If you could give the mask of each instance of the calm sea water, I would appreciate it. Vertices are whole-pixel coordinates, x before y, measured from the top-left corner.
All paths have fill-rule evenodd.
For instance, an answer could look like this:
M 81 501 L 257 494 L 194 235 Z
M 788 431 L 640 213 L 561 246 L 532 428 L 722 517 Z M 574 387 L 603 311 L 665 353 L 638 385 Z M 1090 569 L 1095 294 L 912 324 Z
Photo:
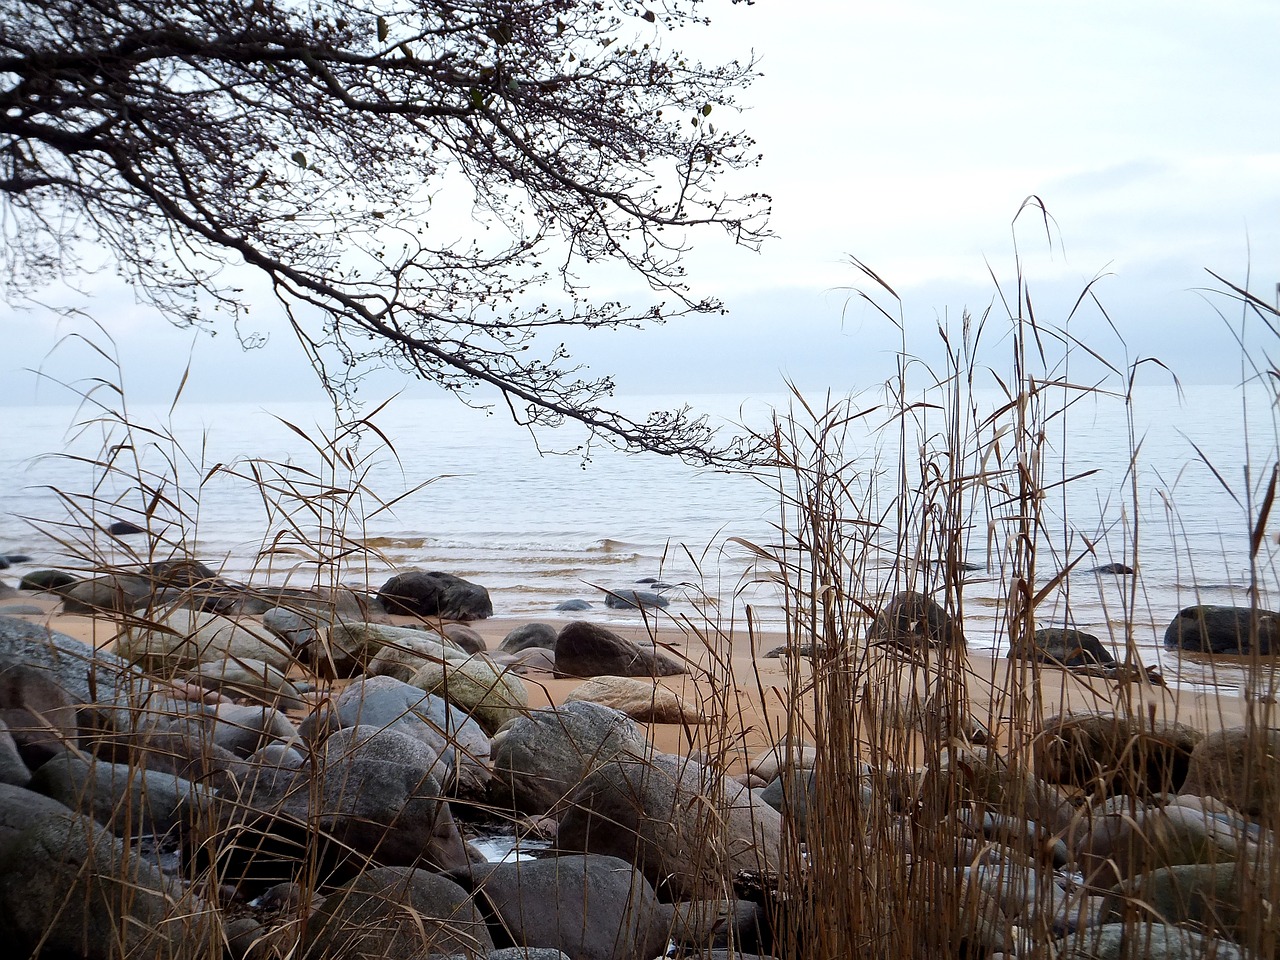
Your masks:
M 90 553 L 115 562 L 130 560 L 103 537 L 87 536 L 88 522 L 134 517 L 146 501 L 156 499 L 155 516 L 166 519 L 162 557 L 177 543 L 234 579 L 308 585 L 317 581 L 380 585 L 394 568 L 440 569 L 487 585 L 499 616 L 546 618 L 560 601 L 580 596 L 597 604 L 587 616 L 603 621 L 635 619 L 638 614 L 603 609 L 603 590 L 636 588 L 645 576 L 678 585 L 668 590 L 676 616 L 740 623 L 745 603 L 768 627 L 781 624 L 780 596 L 740 540 L 768 546 L 781 543 L 779 477 L 728 474 L 598 447 L 590 457 L 541 455 L 533 439 L 500 415 L 488 416 L 447 399 L 394 401 L 373 420 L 391 447 L 374 434 L 338 443 L 341 457 L 315 449 L 335 432 L 333 416 L 318 405 L 208 404 L 130 411 L 137 428 L 128 438 L 64 407 L 10 408 L 0 441 L 0 553 L 27 553 L 33 560 L 0 574 L 10 578 L 45 565 L 84 565 Z M 1128 623 L 1149 661 L 1176 672 L 1180 659 L 1159 649 L 1164 627 L 1180 608 L 1194 602 L 1248 603 L 1251 523 L 1247 492 L 1259 498 L 1276 457 L 1273 412 L 1264 390 L 1223 387 L 1139 388 L 1130 407 L 1117 399 L 1091 397 L 1048 421 L 1042 469 L 1048 478 L 1093 474 L 1049 490 L 1043 502 L 1037 577 L 1041 585 L 1093 543 L 1092 551 L 1040 606 L 1041 624 L 1071 623 L 1104 637 L 1123 636 Z M 1002 649 L 999 635 L 1015 511 L 993 484 L 970 483 L 963 509 L 968 522 L 965 625 L 974 647 Z M 879 411 L 852 423 L 845 438 L 843 475 L 865 507 L 846 518 L 882 521 L 873 538 L 885 549 L 861 586 L 870 593 L 893 580 L 899 531 L 885 505 L 896 474 L 901 437 Z M 919 447 L 929 447 L 933 463 L 971 477 L 995 463 L 948 452 L 936 410 L 930 421 L 906 434 L 908 488 L 920 489 Z M 688 403 L 719 418 L 762 425 L 786 397 L 644 398 L 645 409 Z M 1268 528 L 1255 562 L 1264 604 L 1277 597 L 1276 541 Z M 1094 574 L 1089 569 L 1112 561 L 1138 567 L 1138 578 Z M 122 473 L 105 476 L 93 463 L 112 455 Z M 916 525 L 908 541 L 929 543 L 929 529 Z M 995 409 L 997 397 L 977 395 L 980 408 Z M 146 541 L 131 540 L 145 560 Z M 572 442 L 552 434 L 543 443 Z

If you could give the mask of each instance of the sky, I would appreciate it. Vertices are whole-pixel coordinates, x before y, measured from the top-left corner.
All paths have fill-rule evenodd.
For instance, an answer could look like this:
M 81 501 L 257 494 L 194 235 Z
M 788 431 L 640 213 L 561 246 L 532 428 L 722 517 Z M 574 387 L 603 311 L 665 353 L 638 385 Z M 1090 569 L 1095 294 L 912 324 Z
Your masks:
M 1148 355 L 1160 358 L 1185 382 L 1238 382 L 1243 371 L 1233 329 L 1242 313 L 1216 291 L 1209 269 L 1271 300 L 1280 281 L 1280 95 L 1280 5 L 1273 0 L 1006 2 L 759 2 L 750 6 L 708 2 L 712 26 L 679 39 L 684 49 L 705 60 L 756 55 L 763 76 L 742 95 L 742 123 L 757 139 L 765 160 L 740 185 L 773 195 L 772 239 L 759 254 L 733 248 L 717 235 L 696 236 L 686 262 L 695 291 L 723 298 L 728 316 L 675 322 L 660 329 L 578 337 L 569 343 L 595 373 L 614 373 L 623 393 L 777 392 L 788 379 L 808 389 L 862 390 L 892 374 L 897 350 L 933 357 L 939 323 L 954 327 L 966 310 L 979 315 L 1012 290 L 1021 269 L 1042 323 L 1061 324 L 1090 282 L 1109 319 L 1090 307 L 1071 320 L 1072 334 L 1122 365 Z M 105 280 L 94 280 L 94 297 L 49 294 L 80 306 L 112 335 L 126 387 L 140 401 L 171 397 L 189 364 L 186 397 L 276 400 L 319 395 L 297 347 L 275 323 L 266 297 L 253 316 L 271 336 L 267 348 L 245 354 L 228 329 L 215 338 L 174 329 Z M 66 402 L 57 383 L 102 374 L 101 356 L 75 335 L 92 329 L 38 309 L 0 308 L 0 404 Z M 901 334 L 855 291 L 876 287 L 852 262 L 868 266 L 900 296 Z M 388 374 L 370 380 L 370 391 L 431 393 Z M 1051 219 L 1019 213 L 1028 197 L 1040 198 Z M 1250 329 L 1251 342 L 1266 350 L 1266 332 Z

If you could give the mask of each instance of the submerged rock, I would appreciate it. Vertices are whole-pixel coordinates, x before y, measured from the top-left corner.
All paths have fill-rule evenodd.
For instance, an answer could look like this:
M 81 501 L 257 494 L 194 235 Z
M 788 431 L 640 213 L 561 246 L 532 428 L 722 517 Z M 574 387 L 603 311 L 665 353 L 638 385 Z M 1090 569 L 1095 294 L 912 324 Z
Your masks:
M 1246 607 L 1196 605 L 1182 609 L 1167 627 L 1164 636 L 1164 645 L 1168 648 L 1202 653 L 1243 655 L 1255 652 L 1269 656 L 1273 651 L 1280 654 L 1280 614 Z

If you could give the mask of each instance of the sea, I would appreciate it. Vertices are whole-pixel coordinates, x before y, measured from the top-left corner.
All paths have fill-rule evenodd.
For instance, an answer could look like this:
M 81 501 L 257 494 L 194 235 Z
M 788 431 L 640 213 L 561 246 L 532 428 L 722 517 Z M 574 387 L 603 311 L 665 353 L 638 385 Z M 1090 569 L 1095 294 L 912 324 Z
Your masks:
M 1193 603 L 1248 604 L 1253 589 L 1265 607 L 1279 601 L 1280 511 L 1266 505 L 1277 458 L 1274 393 L 1258 386 L 1138 386 L 1126 397 L 1095 391 L 1043 391 L 1022 408 L 1030 419 L 1021 425 L 999 389 L 976 389 L 964 397 L 919 395 L 903 417 L 884 396 L 721 395 L 623 398 L 630 412 L 688 406 L 726 429 L 782 438 L 790 465 L 737 469 L 701 467 L 651 455 L 624 453 L 567 429 L 532 435 L 499 407 L 478 410 L 450 397 L 394 400 L 361 414 L 367 425 L 357 430 L 323 403 L 190 403 L 114 411 L 84 405 L 11 407 L 0 437 L 0 555 L 26 555 L 0 574 L 11 584 L 28 571 L 53 566 L 79 569 L 192 555 L 241 583 L 377 587 L 400 569 L 440 570 L 487 587 L 497 616 L 531 620 L 559 617 L 557 604 L 579 598 L 593 605 L 575 616 L 610 624 L 659 615 L 742 635 L 748 618 L 759 631 L 782 630 L 788 613 L 782 566 L 806 568 L 804 545 L 814 527 L 795 502 L 819 495 L 826 504 L 828 555 L 845 557 L 845 590 L 870 602 L 898 587 L 940 588 L 934 564 L 947 548 L 938 531 L 959 529 L 958 555 L 967 568 L 960 587 L 969 647 L 1002 655 L 1011 584 L 1034 544 L 1038 624 L 1083 629 L 1122 649 L 1127 637 L 1147 663 L 1196 685 L 1212 679 L 1203 662 L 1163 649 L 1163 630 L 1180 609 Z M 661 612 L 610 609 L 603 602 L 607 592 L 655 590 L 671 601 Z M 102 531 L 115 520 L 139 521 L 152 535 L 113 539 Z M 1042 491 L 1031 501 L 1016 496 L 1020 475 Z M 1109 563 L 1134 569 L 1134 575 L 1096 572 Z

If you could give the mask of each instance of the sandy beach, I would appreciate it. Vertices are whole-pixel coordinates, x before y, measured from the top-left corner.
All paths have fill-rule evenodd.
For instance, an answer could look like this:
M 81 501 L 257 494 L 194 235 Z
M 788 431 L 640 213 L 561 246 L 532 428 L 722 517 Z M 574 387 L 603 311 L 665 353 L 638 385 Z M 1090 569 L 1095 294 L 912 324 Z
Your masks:
M 789 733 L 810 744 L 824 734 L 814 729 L 813 664 L 807 659 L 764 655 L 787 644 L 782 632 L 724 635 L 659 614 L 626 625 L 610 624 L 608 629 L 639 643 L 651 642 L 688 665 L 688 673 L 654 680 L 697 708 L 704 720 L 702 724 L 643 723 L 656 749 L 667 753 L 714 752 L 730 773 L 738 773 Z M 898 665 L 890 671 L 898 691 L 878 694 L 883 702 L 897 702 L 928 710 L 934 702 L 926 692 L 943 677 L 963 684 L 970 715 L 992 734 L 994 744 L 1009 746 L 1011 739 L 1033 731 L 1013 718 L 1049 717 L 1062 712 L 1120 713 L 1178 721 L 1205 731 L 1243 724 L 1248 705 L 1239 687 L 1182 689 L 1137 681 L 1123 683 L 1062 668 L 973 654 L 913 667 Z M 109 650 L 120 627 L 112 619 L 62 614 L 56 601 L 21 598 L 24 604 L 36 603 L 47 612 L 23 618 Z M 522 675 L 531 708 L 561 704 L 584 681 L 533 670 Z M 499 652 L 502 640 L 510 631 L 531 621 L 524 618 L 497 617 L 464 624 L 483 638 L 489 654 Z M 440 627 L 441 623 L 391 616 L 396 625 Z M 539 618 L 558 630 L 573 618 Z M 903 719 L 908 724 L 921 719 L 915 715 Z

